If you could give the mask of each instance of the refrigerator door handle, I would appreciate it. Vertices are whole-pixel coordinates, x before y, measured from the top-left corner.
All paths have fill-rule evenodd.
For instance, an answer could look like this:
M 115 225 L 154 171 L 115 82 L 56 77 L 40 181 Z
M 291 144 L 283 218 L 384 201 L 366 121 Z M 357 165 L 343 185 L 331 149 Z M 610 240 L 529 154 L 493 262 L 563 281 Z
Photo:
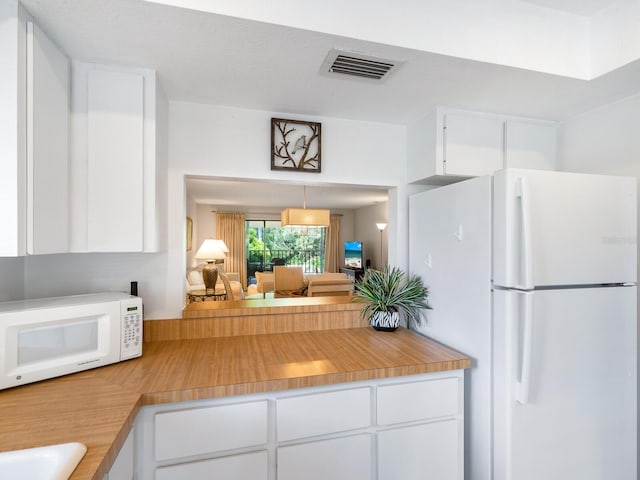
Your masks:
M 527 404 L 529 400 L 529 396 L 531 380 L 532 348 L 533 350 L 533 292 L 521 292 L 520 294 L 524 300 L 523 317 L 523 326 L 522 345 L 520 355 L 517 356 L 520 362 L 520 379 L 516 383 L 516 400 L 521 404 Z M 518 322 L 518 316 L 514 316 Z
M 523 282 L 515 285 L 516 289 L 531 290 L 534 288 L 533 275 L 533 258 L 531 238 L 531 224 L 530 211 L 528 182 L 526 177 L 517 177 L 515 185 L 515 195 L 519 200 L 518 204 L 520 208 L 521 234 L 520 250 L 521 270 L 520 278 Z

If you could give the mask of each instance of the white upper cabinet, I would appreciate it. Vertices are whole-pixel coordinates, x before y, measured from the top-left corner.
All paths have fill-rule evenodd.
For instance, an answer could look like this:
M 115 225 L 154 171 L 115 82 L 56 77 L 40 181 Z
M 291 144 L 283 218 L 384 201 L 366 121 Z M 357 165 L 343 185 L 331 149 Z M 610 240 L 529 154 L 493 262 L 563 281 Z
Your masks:
M 47 36 L 16 1 L 0 2 L 0 133 L 0 222 L 3 226 L 0 236 L 0 256 L 20 256 L 28 254 L 60 253 L 69 251 L 69 107 L 70 73 L 68 58 Z
M 557 142 L 556 127 L 554 123 L 517 120 L 507 120 L 505 124 L 505 167 L 533 169 L 552 170 L 556 169 Z
M 475 176 L 490 174 L 496 170 L 503 168 L 503 123 L 499 118 L 464 113 L 448 112 L 443 115 L 443 148 L 442 175 Z
M 556 123 L 484 113 L 438 108 L 422 119 L 408 126 L 407 131 L 407 182 L 412 183 L 444 185 L 471 177 L 491 174 L 497 170 L 507 167 L 542 169 L 554 169 L 556 158 Z
M 160 213 L 166 211 L 166 128 L 167 124 L 166 101 L 156 83 L 155 72 L 151 70 L 73 61 L 72 69 L 72 125 L 71 180 L 72 208 L 71 246 L 73 251 L 86 252 L 150 252 L 162 250 L 166 231 Z

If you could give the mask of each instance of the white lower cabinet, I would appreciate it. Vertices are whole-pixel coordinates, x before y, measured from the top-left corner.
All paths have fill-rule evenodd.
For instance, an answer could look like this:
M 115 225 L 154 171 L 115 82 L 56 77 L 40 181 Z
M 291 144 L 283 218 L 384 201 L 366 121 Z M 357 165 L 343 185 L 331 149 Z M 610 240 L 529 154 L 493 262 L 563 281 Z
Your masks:
M 347 437 L 300 444 L 278 448 L 277 455 L 277 480 L 328 480 L 370 480 L 374 478 L 372 465 L 373 461 L 372 434 L 361 434 Z
M 212 479 L 239 480 L 374 480 L 417 479 L 464 480 L 463 458 L 463 370 L 452 371 L 242 396 L 144 407 L 136 422 L 136 480 Z

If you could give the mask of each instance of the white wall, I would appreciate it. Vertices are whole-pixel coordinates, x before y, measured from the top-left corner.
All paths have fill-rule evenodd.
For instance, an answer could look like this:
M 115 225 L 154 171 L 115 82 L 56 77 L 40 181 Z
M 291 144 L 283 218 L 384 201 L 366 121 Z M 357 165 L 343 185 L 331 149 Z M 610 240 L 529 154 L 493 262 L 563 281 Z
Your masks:
M 214 212 L 218 209 L 214 206 L 205 204 L 196 204 L 196 215 L 193 219 L 197 226 L 197 235 L 194 236 L 194 251 L 195 253 L 206 238 L 218 238 L 216 233 L 217 229 L 216 215 Z
M 170 102 L 170 169 L 187 172 L 191 174 L 242 179 L 266 179 L 310 184 L 331 182 L 370 185 L 394 185 L 404 179 L 406 150 L 405 143 L 405 130 L 404 126 L 369 122 L 361 122 L 324 117 L 315 117 L 192 103 Z M 322 174 L 274 171 L 270 171 L 270 119 L 274 116 L 322 122 Z
M 640 55 L 640 33 L 638 26 L 640 15 L 640 1 L 617 1 L 591 18 L 590 34 L 591 52 L 591 78 L 595 78 L 633 61 L 637 60 Z
M 372 268 L 379 268 L 388 263 L 388 252 L 389 242 L 388 227 L 384 229 L 381 235 L 375 223 L 388 223 L 388 202 L 384 202 L 373 206 L 365 207 L 358 209 L 355 214 L 355 237 L 351 240 L 363 241 L 364 253 L 364 260 L 370 260 Z M 380 248 L 382 239 L 382 249 Z
M 0 257 L 0 301 L 6 301 L 24 298 L 25 292 L 24 257 L 6 258 Z
M 594 173 L 640 176 L 640 138 L 638 127 L 640 123 L 640 95 L 634 96 L 573 118 L 562 125 L 560 133 L 560 147 L 559 164 L 561 169 L 571 171 Z
M 192 198 L 187 198 L 186 207 L 186 214 L 192 221 L 192 246 L 191 251 L 187 250 L 186 254 L 187 256 L 186 265 L 191 266 L 195 264 L 195 260 L 194 257 L 200 245 L 197 240 L 198 236 L 197 206 L 195 202 Z
M 32 298 L 109 291 L 118 291 L 129 293 L 131 281 L 138 281 L 139 295 L 143 297 L 146 317 L 148 313 L 157 310 L 164 302 L 164 291 L 167 274 L 167 253 L 75 253 L 71 254 L 40 255 L 24 257 L 25 267 L 25 298 Z
M 186 266 L 186 256 L 182 248 L 184 225 L 186 215 L 184 181 L 186 175 L 212 176 L 218 178 L 279 181 L 301 184 L 341 184 L 382 186 L 403 189 L 406 175 L 406 130 L 404 126 L 369 122 L 361 122 L 325 117 L 317 117 L 181 102 L 170 102 L 169 206 L 169 226 L 168 277 L 165 297 L 170 307 L 163 311 L 146 309 L 151 318 L 166 318 L 179 316 L 184 302 L 184 270 Z M 274 171 L 270 171 L 270 121 L 271 117 L 288 118 L 322 122 L 322 174 Z M 402 212 L 389 212 L 389 223 L 397 224 L 394 231 L 409 231 L 406 221 L 400 224 L 396 218 L 403 218 Z M 395 252 L 392 262 L 406 262 L 407 252 Z M 404 198 L 398 205 L 407 204 Z

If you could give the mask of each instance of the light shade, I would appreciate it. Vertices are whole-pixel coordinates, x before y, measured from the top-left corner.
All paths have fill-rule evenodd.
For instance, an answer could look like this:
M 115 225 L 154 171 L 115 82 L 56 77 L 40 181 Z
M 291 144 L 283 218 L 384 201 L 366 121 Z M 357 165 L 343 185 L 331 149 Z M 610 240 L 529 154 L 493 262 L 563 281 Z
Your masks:
M 330 211 L 325 209 L 290 208 L 287 208 L 281 212 L 281 226 L 317 226 L 328 227 L 330 224 Z
M 220 248 L 225 254 L 229 253 L 229 250 L 224 241 L 219 239 L 214 240 L 217 242 Z
M 214 239 L 206 239 L 202 244 L 198 250 L 195 256 L 196 259 L 203 259 L 208 261 L 223 260 L 225 257 L 225 249 L 227 253 L 229 251 L 223 241 Z
M 387 225 L 387 223 L 376 223 L 377 228 L 382 232 L 386 227 Z

